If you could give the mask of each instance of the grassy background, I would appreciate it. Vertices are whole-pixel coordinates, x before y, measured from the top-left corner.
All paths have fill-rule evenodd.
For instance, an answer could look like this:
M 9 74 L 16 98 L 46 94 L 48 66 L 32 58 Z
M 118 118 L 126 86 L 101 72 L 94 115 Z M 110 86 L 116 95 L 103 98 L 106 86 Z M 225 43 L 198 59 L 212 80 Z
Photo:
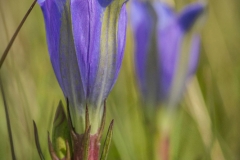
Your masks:
M 236 159 L 240 159 L 240 115 L 239 117 L 240 109 L 240 87 L 240 44 L 240 1 L 236 0 L 208 0 L 208 17 L 202 33 L 202 44 L 198 70 L 196 75 L 189 84 L 188 89 L 173 119 L 173 128 L 171 134 L 170 151 L 171 155 L 171 159 L 181 159 L 185 160 L 200 159 L 227 160 Z M 62 94 L 53 72 L 48 55 L 43 19 L 40 7 L 36 5 L 23 27 L 14 43 L 4 64 L 0 72 L 7 98 L 11 121 L 15 149 L 18 159 L 38 159 L 38 155 L 34 142 L 32 120 L 36 121 L 38 128 L 42 147 L 48 160 L 49 157 L 47 147 L 47 132 L 51 127 L 55 110 L 59 100 L 64 98 Z M 141 99 L 139 95 L 135 77 L 133 59 L 133 44 L 131 32 L 128 29 L 127 44 L 125 54 L 119 78 L 115 86 L 108 99 L 108 124 L 113 117 L 115 120 L 114 135 L 109 156 L 109 160 L 148 160 L 148 146 L 145 131 L 146 127 L 142 121 Z M 2 54 L 16 28 L 32 2 L 31 0 L 27 0 L 17 1 L 9 0 L 0 2 L 0 52 Z M 1 159 L 11 159 L 10 148 L 2 99 L 0 97 L 0 155 Z M 178 10 L 191 1 L 183 0 L 176 0 L 175 5 Z

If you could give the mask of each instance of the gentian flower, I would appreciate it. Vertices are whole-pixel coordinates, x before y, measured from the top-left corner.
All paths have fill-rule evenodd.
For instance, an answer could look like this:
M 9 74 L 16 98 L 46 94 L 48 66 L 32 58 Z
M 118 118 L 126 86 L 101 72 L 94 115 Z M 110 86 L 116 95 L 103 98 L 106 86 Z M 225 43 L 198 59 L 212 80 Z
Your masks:
M 135 59 L 136 71 L 141 92 L 146 103 L 155 106 L 161 104 L 175 106 L 179 100 L 185 88 L 185 86 L 190 77 L 195 73 L 198 61 L 200 41 L 199 31 L 205 10 L 205 4 L 199 3 L 194 3 L 183 9 L 183 11 L 177 14 L 167 5 L 160 2 L 148 2 L 136 0 L 133 0 L 131 4 L 131 23 L 135 41 Z
M 99 127 L 103 111 L 103 102 L 107 97 L 117 79 L 123 56 L 125 44 L 126 28 L 126 9 L 124 0 L 37 0 L 42 10 L 45 22 L 46 31 L 49 54 L 54 71 L 60 86 L 65 96 L 69 101 L 71 117 L 72 117 L 74 127 L 78 133 L 83 133 L 85 121 L 85 111 L 86 105 L 88 105 L 91 127 L 91 133 L 96 133 Z

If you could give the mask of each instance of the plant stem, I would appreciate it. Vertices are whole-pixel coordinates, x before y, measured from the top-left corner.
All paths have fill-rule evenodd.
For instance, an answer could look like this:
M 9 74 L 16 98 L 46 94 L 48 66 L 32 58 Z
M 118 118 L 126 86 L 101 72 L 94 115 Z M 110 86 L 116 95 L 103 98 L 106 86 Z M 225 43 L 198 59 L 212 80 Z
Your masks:
M 3 87 L 1 80 L 0 81 L 0 86 L 2 94 L 4 104 L 6 119 L 8 131 L 10 142 L 11 151 L 12 157 L 13 160 L 16 160 L 15 152 L 14 150 L 14 146 L 12 134 L 10 119 L 9 115 L 8 108 L 5 95 Z
M 0 70 L 2 66 L 2 65 L 5 60 L 8 53 L 14 41 L 20 30 L 22 26 L 26 20 L 28 16 L 32 10 L 35 5 L 37 0 L 34 0 L 34 1 L 25 15 L 19 25 L 12 37 L 5 50 L 3 54 L 2 55 L 1 59 L 0 60 Z

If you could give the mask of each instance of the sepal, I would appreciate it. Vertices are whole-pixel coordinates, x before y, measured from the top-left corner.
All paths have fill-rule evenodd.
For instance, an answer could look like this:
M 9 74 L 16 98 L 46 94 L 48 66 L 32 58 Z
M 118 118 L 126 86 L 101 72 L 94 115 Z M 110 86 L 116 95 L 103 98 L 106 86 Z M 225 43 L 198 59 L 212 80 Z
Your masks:
M 110 146 L 113 133 L 113 128 L 114 120 L 112 120 L 109 127 L 107 135 L 105 140 L 103 149 L 102 153 L 101 158 L 100 160 L 107 160 L 107 156 L 109 151 Z
M 67 154 L 69 154 L 71 148 L 69 148 L 69 145 L 71 146 L 71 137 L 70 132 L 71 130 L 68 124 L 68 121 L 67 116 L 65 113 L 63 105 L 61 101 L 60 100 L 58 107 L 56 111 L 54 120 L 53 124 L 52 133 L 52 138 L 53 148 L 55 149 L 56 153 L 56 155 L 60 158 L 62 158 L 66 157 Z M 70 144 L 68 144 L 69 142 Z
M 38 131 L 35 121 L 33 121 L 34 130 L 34 134 L 36 147 L 38 151 L 39 156 L 41 160 L 45 160 L 44 155 L 43 155 L 39 140 Z

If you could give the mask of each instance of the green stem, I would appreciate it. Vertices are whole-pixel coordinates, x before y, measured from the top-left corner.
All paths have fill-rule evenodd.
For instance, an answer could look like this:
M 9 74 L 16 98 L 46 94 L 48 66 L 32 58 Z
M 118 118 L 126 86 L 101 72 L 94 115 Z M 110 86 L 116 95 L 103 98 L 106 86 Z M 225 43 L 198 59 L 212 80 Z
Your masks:
M 15 152 L 14 150 L 14 146 L 12 134 L 10 119 L 9 115 L 8 108 L 5 95 L 3 87 L 1 80 L 0 81 L 0 89 L 1 87 L 2 96 L 4 104 L 6 119 L 8 131 L 10 142 L 11 151 L 12 157 L 13 160 L 16 160 Z

